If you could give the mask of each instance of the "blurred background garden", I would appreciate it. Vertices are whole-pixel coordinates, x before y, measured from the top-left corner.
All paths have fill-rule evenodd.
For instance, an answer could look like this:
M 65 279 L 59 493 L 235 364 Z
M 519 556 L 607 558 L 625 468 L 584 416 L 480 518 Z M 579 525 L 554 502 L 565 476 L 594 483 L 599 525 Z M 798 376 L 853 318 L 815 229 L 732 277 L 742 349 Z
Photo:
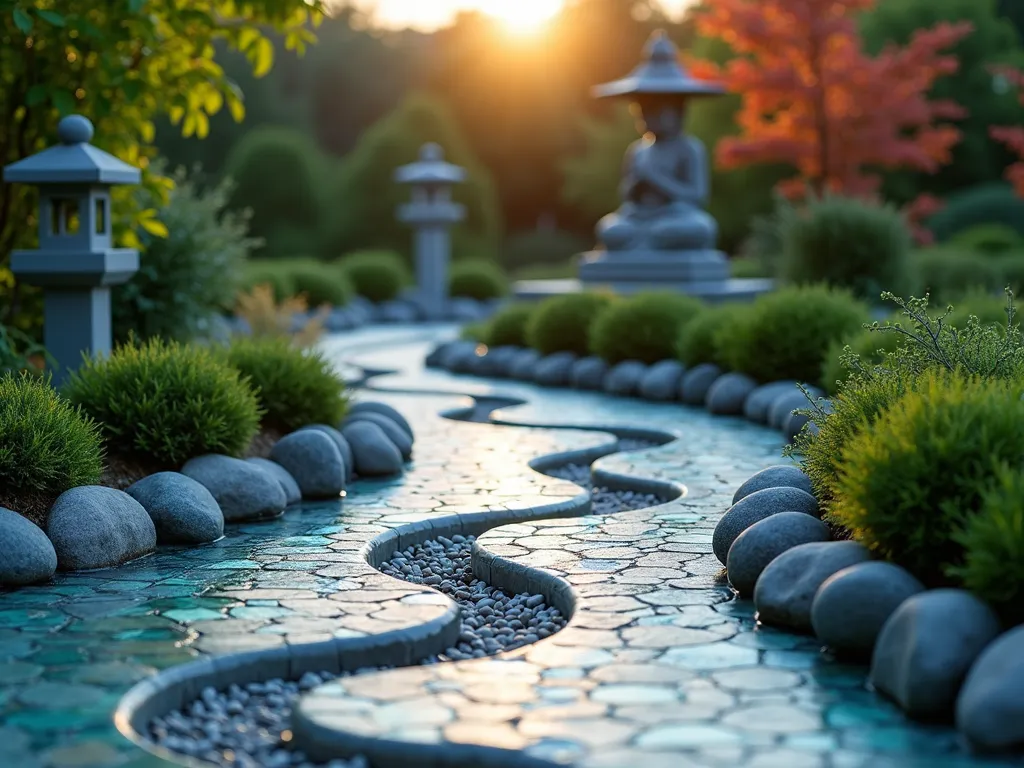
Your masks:
M 574 256 L 593 247 L 595 221 L 616 208 L 623 152 L 638 134 L 630 110 L 593 101 L 590 88 L 629 72 L 653 29 L 666 29 L 694 74 L 723 79 L 733 95 L 692 104 L 686 129 L 705 143 L 714 159 L 710 208 L 736 276 L 774 276 L 782 282 L 830 282 L 874 301 L 882 289 L 948 300 L 1018 285 L 1024 275 L 1024 202 L 1016 162 L 1023 147 L 1019 72 L 1024 60 L 1024 2 L 1017 0 L 850 0 L 802 3 L 803 25 L 787 36 L 777 28 L 781 2 L 619 0 L 307 3 L 303 0 L 205 0 L 186 10 L 163 1 L 2 0 L 4 90 L 0 93 L 0 159 L 5 165 L 53 143 L 59 116 L 77 111 L 96 123 L 96 145 L 145 170 L 143 186 L 122 191 L 114 210 L 116 240 L 142 250 L 142 269 L 114 294 L 115 340 L 158 336 L 186 340 L 209 333 L 217 317 L 234 313 L 256 285 L 270 285 L 277 303 L 302 294 L 307 306 L 342 305 L 356 292 L 377 303 L 397 297 L 412 275 L 411 232 L 395 222 L 395 210 L 408 193 L 392 182 L 394 168 L 413 161 L 424 142 L 436 141 L 469 176 L 455 198 L 468 207 L 468 219 L 453 232 L 453 293 L 484 299 L 504 294 L 515 279 L 575 276 Z M 8 351 L 26 352 L 41 338 L 41 300 L 37 289 L 17 284 L 7 267 L 11 250 L 36 246 L 34 192 L 25 186 L 0 188 L 0 306 Z M 830 43 L 827 51 L 813 51 L 816 35 Z

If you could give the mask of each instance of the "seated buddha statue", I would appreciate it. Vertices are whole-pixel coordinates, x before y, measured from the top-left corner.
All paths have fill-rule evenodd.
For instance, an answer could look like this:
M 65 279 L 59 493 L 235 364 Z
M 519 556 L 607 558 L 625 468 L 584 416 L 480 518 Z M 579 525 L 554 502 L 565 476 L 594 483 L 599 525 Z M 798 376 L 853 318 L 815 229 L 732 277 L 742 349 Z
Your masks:
M 641 96 L 636 102 L 641 112 L 646 134 L 627 150 L 620 189 L 622 204 L 617 211 L 602 218 L 596 228 L 598 240 L 608 251 L 685 251 L 714 249 L 717 238 L 717 223 L 704 209 L 709 193 L 709 177 L 707 154 L 700 140 L 682 133 L 685 114 L 685 100 L 672 96 Z

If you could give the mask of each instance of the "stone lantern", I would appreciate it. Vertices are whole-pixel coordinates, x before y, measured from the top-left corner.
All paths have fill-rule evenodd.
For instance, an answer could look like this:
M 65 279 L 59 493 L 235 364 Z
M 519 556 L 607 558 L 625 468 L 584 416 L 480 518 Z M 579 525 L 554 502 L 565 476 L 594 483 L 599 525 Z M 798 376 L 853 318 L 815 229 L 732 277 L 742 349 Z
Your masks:
M 141 171 L 88 144 L 94 132 L 91 122 L 82 116 L 74 115 L 63 118 L 58 125 L 60 144 L 5 167 L 3 173 L 4 182 L 31 184 L 39 187 L 39 248 L 33 251 L 13 251 L 10 269 L 21 281 L 44 288 L 44 344 L 58 366 L 53 383 L 62 383 L 85 355 L 108 354 L 112 346 L 110 286 L 125 282 L 140 268 L 137 250 L 112 248 L 110 187 L 117 184 L 138 184 Z
M 414 251 L 419 304 L 428 319 L 441 319 L 446 311 L 449 290 L 448 283 L 448 268 L 451 250 L 450 227 L 466 218 L 464 206 L 453 202 L 451 196 L 452 188 L 466 179 L 466 171 L 461 167 L 445 162 L 442 147 L 430 142 L 421 148 L 418 161 L 396 169 L 395 181 L 412 187 L 412 200 L 399 208 L 399 220 L 413 227 L 415 232 Z

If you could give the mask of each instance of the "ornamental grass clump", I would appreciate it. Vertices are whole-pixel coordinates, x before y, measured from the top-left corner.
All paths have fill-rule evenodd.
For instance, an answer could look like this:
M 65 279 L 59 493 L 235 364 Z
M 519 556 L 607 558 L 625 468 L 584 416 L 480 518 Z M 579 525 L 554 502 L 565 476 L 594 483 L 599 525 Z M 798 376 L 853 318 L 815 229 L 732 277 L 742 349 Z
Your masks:
M 819 381 L 822 371 L 822 366 L 832 345 L 855 334 L 869 318 L 868 308 L 846 291 L 820 286 L 786 288 L 760 297 L 734 322 L 727 324 L 716 337 L 722 360 L 729 369 L 746 374 L 762 382 L 791 379 L 799 381 Z
M 490 320 L 483 334 L 483 340 L 489 347 L 510 346 L 526 346 L 526 328 L 532 314 L 535 310 L 535 304 L 525 303 L 508 304 L 497 312 Z
M 651 364 L 662 360 L 675 358 L 680 328 L 702 310 L 703 304 L 696 298 L 680 294 L 654 292 L 640 294 L 610 304 L 598 314 L 591 327 L 589 342 L 590 351 L 612 365 L 628 360 L 633 360 Z
M 50 501 L 68 488 L 98 483 L 103 469 L 100 427 L 77 407 L 61 397 L 44 378 L 28 373 L 7 372 L 0 376 L 0 504 L 27 514 L 31 511 L 23 506 L 27 496 L 36 495 Z M 44 503 L 39 511 L 44 511 L 49 506 Z
M 240 337 L 234 340 L 223 352 L 226 363 L 239 372 L 254 389 L 263 415 L 261 422 L 263 428 L 280 432 L 288 432 L 310 424 L 338 425 L 346 413 L 347 401 L 345 382 L 321 352 L 296 346 L 284 338 L 275 337 L 255 338 Z
M 142 344 L 128 343 L 117 347 L 109 357 L 87 359 L 64 385 L 63 394 L 99 424 L 109 453 L 133 459 L 154 469 L 176 468 L 189 459 L 207 453 L 239 455 L 247 448 L 258 429 L 261 413 L 256 395 L 249 382 L 210 348 L 164 341 L 156 338 Z
M 410 279 L 405 262 L 397 252 L 380 250 L 355 252 L 344 256 L 338 263 L 357 294 L 374 303 L 382 303 L 396 298 Z
M 526 344 L 545 356 L 559 352 L 571 352 L 581 356 L 587 354 L 590 329 L 595 319 L 614 300 L 610 295 L 591 292 L 552 297 L 541 303 L 531 315 L 526 328 Z
M 1019 466 L 1024 452 L 1024 381 L 983 379 L 938 369 L 926 373 L 913 389 L 883 410 L 871 428 L 857 433 L 841 452 L 836 494 L 827 516 L 878 555 L 905 567 L 930 587 L 957 582 L 957 568 L 964 564 L 964 547 L 959 538 L 973 517 L 981 513 L 987 493 L 1004 465 Z

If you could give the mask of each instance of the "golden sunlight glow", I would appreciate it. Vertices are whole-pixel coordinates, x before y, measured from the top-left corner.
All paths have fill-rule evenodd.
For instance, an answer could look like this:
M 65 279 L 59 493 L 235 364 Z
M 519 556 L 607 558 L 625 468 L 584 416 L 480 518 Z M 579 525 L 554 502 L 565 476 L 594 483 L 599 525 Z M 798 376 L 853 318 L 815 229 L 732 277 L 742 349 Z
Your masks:
M 481 11 L 499 21 L 508 31 L 518 34 L 529 34 L 541 31 L 549 21 L 559 13 L 563 4 L 563 0 L 478 0 L 478 6 Z

